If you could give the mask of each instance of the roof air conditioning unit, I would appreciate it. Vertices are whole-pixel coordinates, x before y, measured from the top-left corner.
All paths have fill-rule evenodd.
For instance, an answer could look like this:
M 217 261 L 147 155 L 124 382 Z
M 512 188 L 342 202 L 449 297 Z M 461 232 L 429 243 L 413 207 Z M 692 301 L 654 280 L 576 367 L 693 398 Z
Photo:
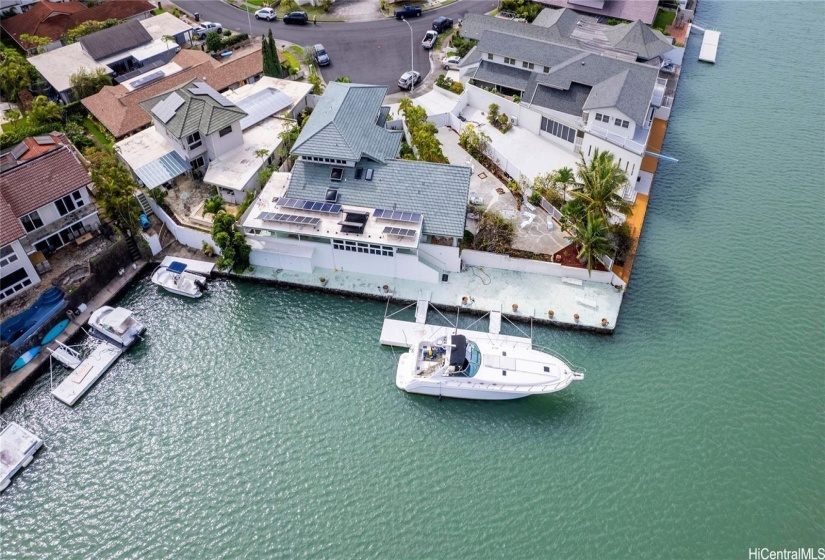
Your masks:
M 510 119 L 510 123 L 514 126 L 518 126 L 518 118 L 515 116 L 511 116 Z

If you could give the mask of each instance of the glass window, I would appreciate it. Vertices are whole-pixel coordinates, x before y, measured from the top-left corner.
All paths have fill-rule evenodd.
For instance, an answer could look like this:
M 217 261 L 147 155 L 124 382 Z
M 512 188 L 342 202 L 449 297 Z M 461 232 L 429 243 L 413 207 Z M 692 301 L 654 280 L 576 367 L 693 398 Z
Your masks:
M 67 195 L 54 202 L 60 216 L 64 216 L 80 207 L 85 206 L 80 191 L 76 191 L 68 195 Z
M 200 156 L 193 160 L 192 165 L 193 169 L 198 169 L 204 166 L 205 162 L 204 157 Z
M 197 131 L 187 137 L 187 143 L 190 150 L 200 147 L 202 143 L 200 135 L 198 131 Z
M 525 61 L 522 63 L 522 67 L 528 69 L 534 69 L 534 63 L 530 63 Z
M 550 67 L 544 66 L 544 73 L 549 73 L 550 69 Z
M 493 60 L 494 58 L 494 57 L 493 53 L 488 53 L 487 55 L 487 59 L 489 60 Z
M 224 128 L 219 131 L 219 137 L 222 137 L 231 133 L 232 131 L 231 125 Z
M 8 265 L 18 260 L 18 257 L 11 245 L 8 245 L 0 249 L 0 267 Z
M 20 220 L 26 232 L 31 232 L 43 226 L 44 224 L 37 211 L 34 211 L 20 218 Z

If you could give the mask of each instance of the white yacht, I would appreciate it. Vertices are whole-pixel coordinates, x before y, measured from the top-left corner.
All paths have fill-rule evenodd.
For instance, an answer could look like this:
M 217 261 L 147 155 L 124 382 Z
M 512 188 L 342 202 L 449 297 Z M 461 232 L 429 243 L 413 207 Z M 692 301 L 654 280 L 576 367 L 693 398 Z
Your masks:
M 471 340 L 463 335 L 453 334 L 432 341 L 423 340 L 413 345 L 409 351 L 401 356 L 397 370 L 396 385 L 407 392 L 455 398 L 487 400 L 506 400 L 559 391 L 567 387 L 573 380 L 582 380 L 585 374 L 576 371 L 561 358 L 536 350 L 494 344 L 481 338 L 477 341 Z
M 125 349 L 134 344 L 145 330 L 145 326 L 135 319 L 131 311 L 121 307 L 115 308 L 108 306 L 103 306 L 90 315 L 89 322 L 92 332 L 95 336 L 120 348 Z
M 178 261 L 173 261 L 167 266 L 159 266 L 154 272 L 151 279 L 153 283 L 164 288 L 170 292 L 192 298 L 198 298 L 202 296 L 202 291 L 206 286 L 206 278 L 197 274 L 186 271 L 187 265 Z

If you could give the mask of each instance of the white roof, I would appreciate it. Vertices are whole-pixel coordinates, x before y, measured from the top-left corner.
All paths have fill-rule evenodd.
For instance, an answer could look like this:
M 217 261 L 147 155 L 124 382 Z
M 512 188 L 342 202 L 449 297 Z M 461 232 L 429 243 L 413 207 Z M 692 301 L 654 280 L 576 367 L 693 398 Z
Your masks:
M 159 159 L 163 156 L 175 150 L 174 144 L 152 126 L 129 137 L 115 144 L 115 150 L 120 156 L 132 169 L 136 169 Z
M 242 101 L 258 93 L 267 89 L 274 89 L 278 90 L 287 96 L 292 100 L 293 105 L 298 103 L 306 97 L 312 89 L 312 84 L 305 82 L 292 81 L 269 77 L 263 77 L 251 84 L 246 85 L 231 91 L 224 92 L 223 95 L 229 100 L 238 105 Z
M 170 13 L 166 12 L 159 15 L 139 21 L 154 40 L 161 40 L 164 35 L 173 36 L 189 30 L 194 27 L 184 22 Z
M 262 149 L 267 150 L 268 154 L 272 154 L 281 143 L 280 133 L 293 125 L 292 121 L 275 118 L 269 118 L 243 132 L 243 144 L 211 161 L 203 180 L 206 183 L 235 190 L 242 190 L 247 184 L 260 170 L 266 159 L 256 156 L 255 152 Z
M 93 71 L 100 67 L 108 73 L 113 73 L 109 67 L 96 62 L 84 52 L 80 43 L 73 44 L 31 57 L 28 60 L 49 83 L 56 90 L 60 92 L 69 90 L 71 87 L 70 76 L 82 69 Z

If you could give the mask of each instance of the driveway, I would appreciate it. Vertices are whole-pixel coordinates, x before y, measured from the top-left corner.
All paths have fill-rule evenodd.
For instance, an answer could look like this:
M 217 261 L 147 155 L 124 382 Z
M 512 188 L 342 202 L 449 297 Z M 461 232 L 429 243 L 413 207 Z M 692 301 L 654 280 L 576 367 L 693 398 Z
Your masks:
M 425 77 L 430 71 L 429 53 L 419 43 L 435 18 L 443 15 L 452 18 L 456 23 L 467 13 L 486 13 L 495 8 L 498 2 L 491 0 L 462 0 L 438 9 L 424 12 L 421 17 L 411 19 L 412 37 L 407 23 L 389 18 L 376 21 L 360 22 L 320 22 L 316 25 L 300 26 L 287 26 L 279 20 L 274 22 L 258 21 L 223 1 L 207 0 L 178 0 L 174 3 L 189 13 L 199 13 L 202 20 L 219 22 L 227 29 L 235 31 L 263 35 L 271 28 L 276 39 L 303 46 L 321 43 L 328 49 L 332 63 L 320 71 L 326 81 L 332 81 L 339 77 L 347 76 L 355 83 L 385 85 L 389 87 L 388 93 L 398 92 L 397 80 L 411 65 Z

